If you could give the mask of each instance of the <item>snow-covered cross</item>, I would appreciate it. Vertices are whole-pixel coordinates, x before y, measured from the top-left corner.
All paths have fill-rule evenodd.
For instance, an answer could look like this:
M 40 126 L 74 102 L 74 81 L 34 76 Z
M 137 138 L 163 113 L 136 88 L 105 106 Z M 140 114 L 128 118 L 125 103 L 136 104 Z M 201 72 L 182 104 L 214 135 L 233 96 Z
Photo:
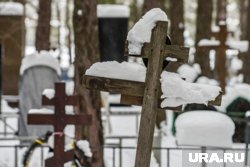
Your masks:
M 142 105 L 142 114 L 141 118 L 139 134 L 138 143 L 135 166 L 138 167 L 149 167 L 152 148 L 154 129 L 156 122 L 157 111 L 160 107 L 160 96 L 162 95 L 160 83 L 160 78 L 163 68 L 163 64 L 165 60 L 183 63 L 187 63 L 188 59 L 189 52 L 189 48 L 181 47 L 182 46 L 167 45 L 165 44 L 167 35 L 168 22 L 164 21 L 158 21 L 156 25 L 152 31 L 151 39 L 149 43 L 144 43 L 140 55 L 130 55 L 144 58 L 148 59 L 147 67 L 146 76 L 145 82 L 133 81 L 130 80 L 116 79 L 108 77 L 103 77 L 91 75 L 86 74 L 83 79 L 83 85 L 85 88 L 98 90 L 121 94 L 121 103 L 136 105 Z M 217 98 L 213 104 L 220 104 L 220 100 Z
M 217 72 L 217 76 L 219 81 L 220 81 L 220 85 L 223 93 L 225 93 L 226 81 L 227 74 L 226 61 L 226 51 L 229 49 L 235 49 L 239 51 L 240 52 L 247 52 L 248 48 L 248 42 L 246 41 L 227 41 L 228 34 L 229 34 L 233 33 L 229 31 L 228 32 L 226 23 L 222 22 L 219 25 L 219 30 L 218 32 L 214 32 L 213 31 L 212 36 L 216 38 L 216 40 L 208 40 L 204 39 L 198 42 L 198 49 L 203 49 L 216 50 L 216 61 L 215 68 Z M 208 64 L 209 64 L 209 62 L 205 62 Z M 208 66 L 210 65 L 205 65 Z
M 136 156 L 135 167 L 149 167 L 151 155 L 154 132 L 154 128 L 156 123 L 156 118 L 159 108 L 176 107 L 183 104 L 196 103 L 202 103 L 207 104 L 211 100 L 211 104 L 220 105 L 220 96 L 218 96 L 221 88 L 184 82 L 176 73 L 171 73 L 163 70 L 165 64 L 165 61 L 177 63 L 188 63 L 189 48 L 178 46 L 166 45 L 167 39 L 168 20 L 166 15 L 160 8 L 154 8 L 145 14 L 133 27 L 129 32 L 127 37 L 129 54 L 131 56 L 141 57 L 148 60 L 146 64 L 147 68 L 135 63 L 124 62 L 120 63 L 114 62 L 110 62 L 96 63 L 87 70 L 83 79 L 83 85 L 85 88 L 116 93 L 121 93 L 121 103 L 138 105 L 142 105 L 142 110 Z M 161 102 L 161 98 L 165 99 Z
M 55 110 L 54 114 L 28 114 L 28 124 L 45 125 L 53 125 L 54 127 L 55 140 L 54 141 L 54 156 L 46 160 L 46 164 L 45 162 L 46 167 L 61 167 L 65 165 L 63 164 L 69 161 L 72 161 L 74 156 L 74 151 L 72 150 L 65 152 L 64 149 L 65 141 L 65 137 L 63 132 L 66 125 L 70 124 L 75 125 L 90 125 L 91 123 L 91 116 L 89 115 L 69 115 L 65 114 L 65 109 L 66 105 L 70 105 L 75 106 L 77 105 L 77 96 L 67 96 L 65 92 L 65 83 L 55 83 L 55 94 L 53 98 L 49 99 L 47 96 L 43 95 L 42 100 L 42 104 L 45 105 L 53 105 Z

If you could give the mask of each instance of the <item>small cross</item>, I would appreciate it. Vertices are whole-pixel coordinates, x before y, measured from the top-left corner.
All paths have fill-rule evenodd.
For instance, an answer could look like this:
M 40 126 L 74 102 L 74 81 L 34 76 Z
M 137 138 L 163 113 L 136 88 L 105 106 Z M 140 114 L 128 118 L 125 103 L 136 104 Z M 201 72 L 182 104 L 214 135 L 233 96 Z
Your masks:
M 226 24 L 220 24 L 219 27 L 220 27 L 220 31 L 219 32 L 215 32 L 211 35 L 214 36 L 220 43 L 220 45 L 219 45 L 199 46 L 198 49 L 203 49 L 216 50 L 216 57 L 215 68 L 217 72 L 218 78 L 218 79 L 220 82 L 220 86 L 222 90 L 223 93 L 225 93 L 226 81 L 227 74 L 226 61 L 226 50 L 229 49 L 234 49 L 229 46 L 226 44 L 228 34 L 231 33 L 232 35 L 232 32 L 227 31 L 227 27 Z M 204 66 L 209 66 L 209 62 L 205 62 L 208 64 Z
M 54 147 L 54 157 L 47 159 L 45 163 L 46 167 L 63 167 L 64 163 L 73 160 L 74 152 L 73 150 L 68 151 L 64 153 L 64 147 L 65 143 L 64 139 L 63 131 L 66 125 L 70 124 L 75 125 L 90 125 L 91 123 L 91 116 L 89 115 L 67 115 L 65 112 L 65 106 L 68 105 L 76 106 L 77 104 L 77 96 L 67 96 L 65 92 L 65 83 L 55 83 L 55 97 L 51 99 L 48 99 L 44 94 L 42 97 L 42 104 L 45 105 L 53 105 L 54 107 L 55 113 L 53 114 L 28 114 L 28 124 L 43 125 L 53 125 L 54 127 L 55 134 Z

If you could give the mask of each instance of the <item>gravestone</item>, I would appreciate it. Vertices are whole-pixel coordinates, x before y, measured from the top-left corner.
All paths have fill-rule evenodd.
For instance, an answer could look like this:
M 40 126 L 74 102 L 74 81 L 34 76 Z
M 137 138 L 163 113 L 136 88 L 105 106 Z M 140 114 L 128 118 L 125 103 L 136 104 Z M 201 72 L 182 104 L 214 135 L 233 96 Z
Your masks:
M 122 5 L 98 5 L 97 8 L 98 21 L 99 35 L 100 51 L 101 57 L 101 61 L 115 61 L 113 60 L 120 62 L 127 60 L 127 59 L 124 55 L 124 50 L 125 48 L 124 43 L 125 43 L 128 30 L 128 26 L 129 10 L 128 6 Z
M 0 44 L 2 47 L 2 74 L 1 72 L 2 78 L 2 86 L 4 95 L 18 95 L 18 89 L 19 71 L 21 63 L 21 60 L 24 55 L 25 34 L 24 15 L 24 9 L 23 5 L 19 3 L 9 2 L 1 2 L 0 5 Z
M 52 126 L 39 126 L 27 125 L 27 114 L 30 109 L 41 109 L 42 107 L 41 99 L 43 90 L 50 88 L 54 88 L 54 83 L 59 81 L 60 72 L 59 65 L 58 61 L 54 58 L 47 52 L 41 52 L 40 54 L 36 53 L 27 56 L 23 59 L 22 66 L 20 72 L 21 76 L 20 85 L 20 107 L 19 135 L 24 136 L 39 136 L 46 133 L 48 130 L 52 131 Z

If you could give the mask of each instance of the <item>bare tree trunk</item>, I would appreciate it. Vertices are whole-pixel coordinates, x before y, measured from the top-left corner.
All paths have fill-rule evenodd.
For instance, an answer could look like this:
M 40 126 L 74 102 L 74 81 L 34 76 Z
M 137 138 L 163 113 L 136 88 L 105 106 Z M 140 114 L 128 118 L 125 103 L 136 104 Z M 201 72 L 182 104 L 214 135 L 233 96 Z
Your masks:
M 51 11 L 51 6 L 52 0 L 39 0 L 39 15 L 37 28 L 36 33 L 36 39 L 35 44 L 36 48 L 38 51 L 45 50 L 49 50 L 50 48 L 50 29 Z
M 68 28 L 67 40 L 67 44 L 69 51 L 69 64 L 73 63 L 72 58 L 72 51 L 71 44 L 72 42 L 71 37 L 71 33 L 70 18 L 70 11 L 69 6 L 71 5 L 67 5 L 66 8 L 66 21 L 65 19 L 67 30 Z M 67 0 L 66 4 L 70 4 L 70 1 L 72 0 Z
M 217 13 L 216 20 L 216 24 L 219 25 L 219 22 L 222 21 L 226 21 L 227 13 L 226 8 L 227 4 L 227 0 L 217 0 Z
M 165 0 L 144 0 L 143 10 L 143 14 L 144 14 L 148 11 L 153 8 L 162 8 L 160 9 L 165 10 L 164 4 L 165 6 Z
M 243 59 L 244 59 L 243 63 L 243 67 L 242 71 L 244 75 L 244 82 L 248 83 L 249 85 L 250 83 L 250 65 L 249 67 L 250 61 L 250 49 L 248 49 L 248 51 L 246 55 L 245 55 Z M 247 39 L 249 42 L 249 48 L 250 46 L 250 5 L 248 5 L 248 9 L 247 22 Z M 250 4 L 250 0 L 248 0 L 248 4 Z
M 184 4 L 183 0 L 170 0 L 170 11 L 171 29 L 171 38 L 172 44 L 177 45 L 184 45 L 184 38 L 183 34 L 184 30 Z
M 77 139 L 86 138 L 90 140 L 90 144 L 92 148 L 96 148 L 93 151 L 93 167 L 104 167 L 103 156 L 103 131 L 101 117 L 100 106 L 101 108 L 100 92 L 96 91 L 88 90 L 82 87 L 81 82 L 83 76 L 85 72 L 92 64 L 100 60 L 99 54 L 98 43 L 98 35 L 96 10 L 97 0 L 74 0 L 74 5 L 75 5 L 73 17 L 73 21 L 75 42 L 75 51 L 76 55 L 75 64 L 75 73 L 76 71 L 75 80 L 75 88 L 76 92 L 79 96 L 79 108 L 78 113 L 86 113 L 92 115 L 92 125 L 88 128 L 82 129 L 78 127 L 76 134 Z
M 61 15 L 60 5 L 60 1 L 56 1 L 55 3 L 56 7 L 57 19 L 59 23 L 59 26 L 57 28 L 58 33 L 57 35 L 58 45 L 59 55 L 58 59 L 60 62 L 61 58 L 62 50 L 61 35 L 61 30 L 62 26 Z
M 133 25 L 138 21 L 140 15 L 138 14 L 141 12 L 139 12 L 137 4 L 137 0 L 133 0 L 130 6 L 131 11 L 130 20 Z
M 247 14 L 248 4 L 247 0 L 239 0 L 240 17 L 240 21 L 241 35 L 241 40 L 246 40 L 247 36 Z
M 197 46 L 198 42 L 202 39 L 210 39 L 211 37 L 211 30 L 212 18 L 213 4 L 213 0 L 198 0 L 197 18 L 196 25 L 197 29 L 196 30 L 196 51 L 195 62 L 199 64 L 201 68 L 202 72 L 202 75 L 204 75 L 208 77 L 211 77 L 211 72 L 209 62 L 209 50 L 203 49 L 202 50 Z

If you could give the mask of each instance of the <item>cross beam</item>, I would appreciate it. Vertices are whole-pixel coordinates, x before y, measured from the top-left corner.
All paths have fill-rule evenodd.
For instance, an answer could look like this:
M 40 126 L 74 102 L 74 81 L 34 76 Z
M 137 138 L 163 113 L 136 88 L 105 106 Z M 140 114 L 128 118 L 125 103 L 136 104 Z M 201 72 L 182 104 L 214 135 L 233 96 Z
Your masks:
M 42 104 L 45 105 L 53 105 L 55 109 L 55 113 L 53 114 L 28 114 L 28 124 L 43 125 L 47 125 L 49 124 L 54 126 L 54 131 L 57 132 L 63 132 L 64 129 L 66 125 L 70 124 L 77 125 L 90 125 L 91 123 L 91 119 L 92 119 L 90 115 L 67 115 L 65 112 L 65 106 L 68 105 L 76 106 L 77 104 L 77 96 L 67 96 L 65 92 L 65 83 L 56 83 L 55 86 L 55 94 L 54 98 L 50 99 L 43 95 L 42 100 Z M 64 163 L 69 162 L 67 161 L 73 160 L 74 153 L 72 150 L 65 152 L 64 151 L 64 146 L 65 144 L 64 139 L 64 135 L 60 136 L 61 135 L 55 135 L 54 146 L 54 157 L 52 157 L 46 160 L 46 167 L 63 167 Z
M 168 57 L 176 58 L 178 63 L 186 63 L 188 62 L 188 58 L 189 52 L 190 49 L 186 47 L 175 45 L 165 45 L 160 49 L 162 49 L 163 53 L 161 56 L 165 58 Z M 129 54 L 129 56 L 137 57 L 148 58 L 149 55 L 152 50 L 152 44 L 150 43 L 144 43 L 142 48 L 141 55 L 135 55 Z M 128 51 L 126 46 L 125 54 L 128 55 Z M 127 42 L 126 45 L 128 45 Z
M 88 75 L 84 75 L 83 80 L 83 86 L 88 89 L 93 89 L 101 91 L 104 91 L 112 93 L 116 93 L 121 94 L 121 98 L 120 100 L 121 104 L 134 105 L 142 105 L 143 98 L 145 89 L 145 83 L 143 82 L 134 81 L 118 79 L 109 78 L 93 76 Z M 221 102 L 222 94 L 219 95 L 214 101 L 210 101 L 208 105 L 215 105 L 219 106 Z M 180 111 L 181 109 L 180 107 L 174 108 L 169 108 L 169 107 L 165 109 L 168 109 Z M 160 109 L 160 104 L 162 100 L 159 97 L 158 102 L 158 106 Z
M 189 53 L 189 49 L 184 47 L 176 46 L 167 46 L 165 43 L 167 35 L 168 22 L 159 21 L 156 25 L 152 32 L 151 41 L 150 43 L 145 43 L 142 49 L 141 55 L 129 55 L 148 59 L 147 67 L 145 83 L 143 82 L 130 81 L 126 80 L 108 78 L 92 76 L 85 75 L 83 79 L 83 86 L 89 89 L 93 89 L 103 91 L 118 93 L 122 94 L 121 98 L 121 102 L 129 104 L 133 104 L 142 105 L 142 109 L 140 125 L 138 141 L 136 156 L 135 167 L 150 167 L 150 162 L 152 147 L 154 131 L 154 126 L 155 128 L 157 114 L 160 102 L 161 91 L 160 82 L 159 78 L 162 71 L 164 62 L 168 57 L 177 59 L 177 62 L 183 63 L 187 62 Z
M 224 25 L 219 25 L 221 31 L 213 33 L 213 35 L 216 39 L 220 41 L 220 45 L 218 47 L 218 45 L 200 46 L 197 48 L 203 49 L 216 50 L 217 54 L 216 59 L 216 64 L 215 68 L 217 72 L 218 76 L 218 80 L 220 81 L 220 86 L 224 95 L 225 91 L 226 83 L 227 72 L 226 69 L 226 50 L 229 49 L 235 49 L 226 44 L 227 38 L 228 33 L 232 33 L 227 31 L 227 26 L 223 24 Z

